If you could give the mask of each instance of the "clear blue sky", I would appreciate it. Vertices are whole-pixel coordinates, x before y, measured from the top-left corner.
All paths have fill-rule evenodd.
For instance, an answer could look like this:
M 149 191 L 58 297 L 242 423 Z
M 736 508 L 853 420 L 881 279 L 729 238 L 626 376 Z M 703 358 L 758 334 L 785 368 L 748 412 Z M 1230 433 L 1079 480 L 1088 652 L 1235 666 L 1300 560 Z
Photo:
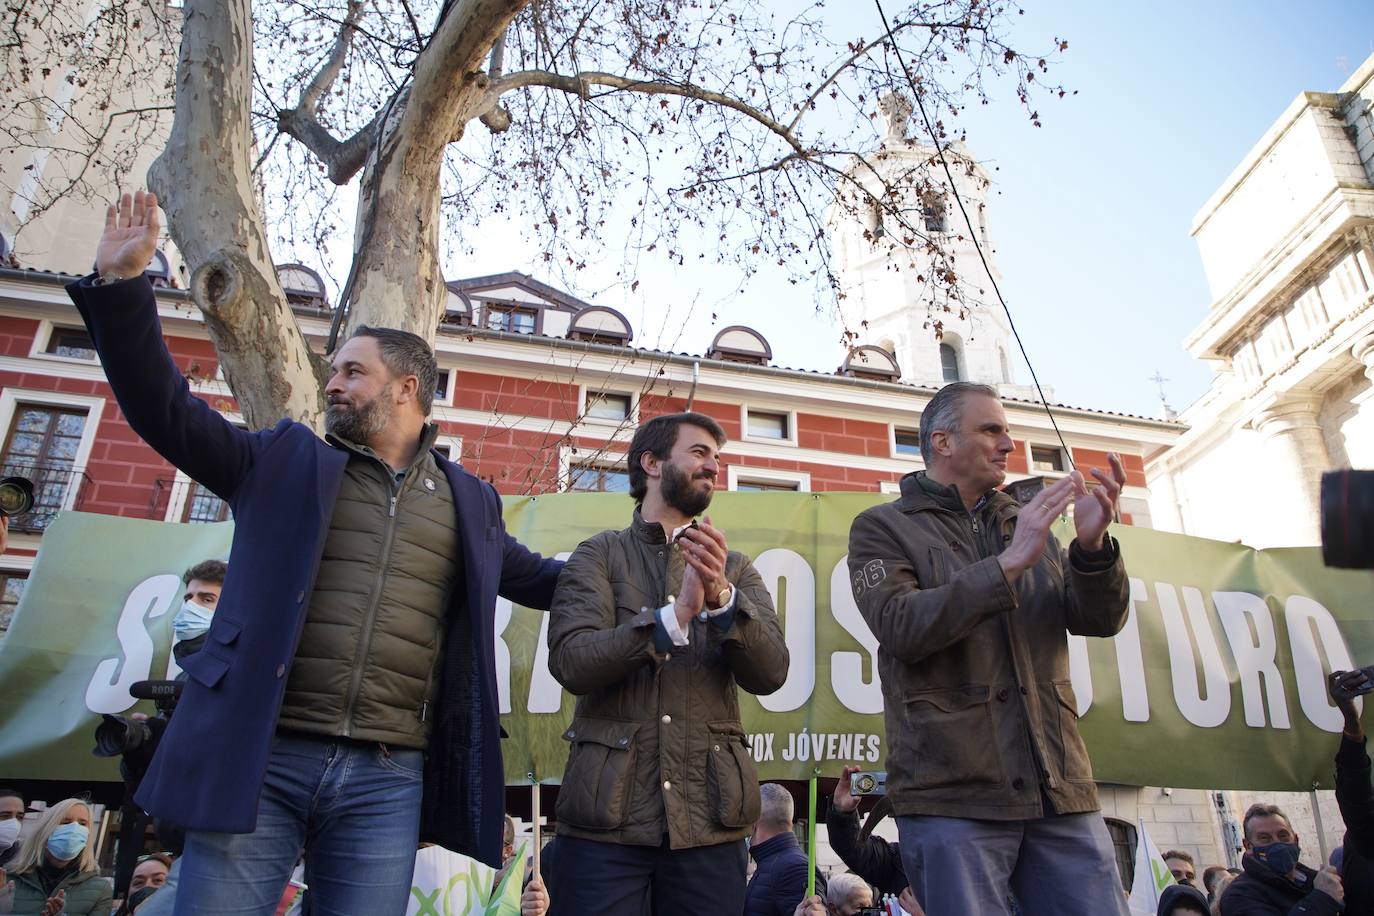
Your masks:
M 1070 41 L 1055 76 L 1078 93 L 1063 100 L 1040 99 L 1041 129 L 1030 125 L 1005 84 L 993 106 L 971 110 L 966 125 L 972 153 L 987 162 L 996 183 L 990 203 L 990 225 L 1007 298 L 1042 380 L 1064 404 L 1154 416 L 1159 408 L 1157 388 L 1148 378 L 1162 371 L 1170 404 L 1180 410 L 1201 395 L 1210 380 L 1210 368 L 1188 357 L 1180 342 L 1207 312 L 1211 299 L 1189 229 L 1193 216 L 1300 91 L 1335 91 L 1374 49 L 1373 0 L 1092 2 L 1088 0 L 1023 0 L 1027 10 L 1015 29 L 1013 45 L 1046 49 L 1055 35 Z M 587 288 L 572 291 L 625 311 L 637 329 L 635 344 L 702 353 L 723 324 L 748 323 L 769 338 L 778 365 L 832 372 L 842 359 L 836 327 L 779 278 L 764 272 L 749 283 L 742 299 L 731 294 L 739 276 L 702 267 L 674 274 L 646 271 L 635 294 L 614 282 L 621 250 L 609 244 L 606 261 L 577 277 Z M 450 277 L 518 269 L 560 286 L 513 229 L 485 219 L 476 256 L 449 268 Z M 876 32 L 878 19 L 871 0 L 832 0 L 827 13 L 859 35 Z M 890 16 L 902 4 L 886 0 Z

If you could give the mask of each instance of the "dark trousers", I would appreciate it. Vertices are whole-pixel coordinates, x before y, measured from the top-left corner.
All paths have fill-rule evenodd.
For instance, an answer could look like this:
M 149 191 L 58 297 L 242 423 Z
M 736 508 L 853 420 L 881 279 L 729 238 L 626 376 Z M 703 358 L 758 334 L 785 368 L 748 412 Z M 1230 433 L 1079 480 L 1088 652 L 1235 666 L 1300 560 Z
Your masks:
M 549 876 L 550 916 L 702 916 L 739 916 L 744 910 L 747 852 L 744 840 L 696 848 L 671 850 L 666 841 L 659 847 L 622 845 L 562 836 L 556 838 L 557 851 Z

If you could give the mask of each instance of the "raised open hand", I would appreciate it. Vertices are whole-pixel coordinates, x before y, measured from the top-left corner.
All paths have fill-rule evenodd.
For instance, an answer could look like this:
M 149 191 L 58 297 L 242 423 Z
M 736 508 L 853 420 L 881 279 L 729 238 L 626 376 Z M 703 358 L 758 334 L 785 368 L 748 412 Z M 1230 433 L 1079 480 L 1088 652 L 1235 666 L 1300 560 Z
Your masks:
M 1116 515 L 1117 503 L 1121 490 L 1127 478 L 1120 458 L 1114 453 L 1109 453 L 1110 475 L 1096 468 L 1090 472 L 1100 485 L 1092 488 L 1086 487 L 1077 471 L 1073 473 L 1077 495 L 1074 505 L 1074 517 L 1077 539 L 1083 549 L 1094 551 L 1102 548 L 1104 534 Z
M 124 193 L 117 208 L 113 205 L 107 208 L 105 227 L 97 246 L 96 269 L 101 276 L 127 279 L 141 274 L 153 258 L 160 230 L 156 195 L 141 190 L 132 194 Z

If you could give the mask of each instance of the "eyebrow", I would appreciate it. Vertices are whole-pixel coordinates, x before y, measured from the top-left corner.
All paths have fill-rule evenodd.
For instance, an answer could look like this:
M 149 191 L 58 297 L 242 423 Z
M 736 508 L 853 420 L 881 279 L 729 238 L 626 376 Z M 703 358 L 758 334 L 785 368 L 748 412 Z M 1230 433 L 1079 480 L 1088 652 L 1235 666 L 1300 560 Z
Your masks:
M 356 367 L 361 368 L 365 368 L 362 363 L 356 360 L 347 360 L 342 362 L 335 363 L 331 366 L 336 372 L 346 368 L 351 368 Z

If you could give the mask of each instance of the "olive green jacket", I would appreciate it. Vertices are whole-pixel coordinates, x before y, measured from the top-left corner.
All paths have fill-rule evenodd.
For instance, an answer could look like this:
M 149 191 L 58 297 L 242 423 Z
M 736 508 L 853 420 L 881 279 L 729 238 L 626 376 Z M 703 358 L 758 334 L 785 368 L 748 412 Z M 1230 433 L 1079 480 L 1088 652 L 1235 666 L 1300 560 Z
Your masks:
M 738 840 L 748 834 L 760 808 L 757 774 L 741 723 L 736 686 L 758 695 L 774 692 L 786 680 L 788 654 L 769 591 L 747 557 L 729 552 L 725 575 L 736 588 L 733 616 L 692 623 L 687 646 L 656 650 L 655 631 L 663 632 L 654 615 L 680 587 L 684 566 L 680 550 L 667 544 L 661 525 L 645 522 L 637 510 L 630 528 L 603 532 L 583 542 L 564 566 L 551 608 L 548 638 L 551 673 L 577 699 L 575 717 L 563 737 L 572 745 L 557 804 L 558 834 L 630 845 L 660 845 L 666 836 L 675 850 Z
M 52 892 L 65 891 L 64 916 L 109 916 L 113 903 L 113 893 L 111 881 L 94 872 L 77 872 L 63 879 Z M 37 870 L 33 869 L 24 873 L 12 875 L 15 886 L 11 912 L 17 916 L 35 916 L 40 913 L 50 894 L 45 892 Z
M 462 571 L 453 495 L 449 483 L 430 450 L 438 427 L 425 428 L 418 455 L 399 483 L 390 469 L 368 449 L 332 436 L 331 441 L 350 450 L 298 646 L 291 664 L 278 723 L 280 729 L 425 749 L 433 722 L 430 711 L 436 691 L 447 608 Z
M 879 666 L 885 703 L 887 790 L 896 814 L 1007 820 L 1098 810 L 1098 798 L 1088 755 L 1077 728 L 1076 700 L 1070 680 L 1066 631 L 1081 636 L 1113 636 L 1127 621 L 1129 584 L 1115 540 L 1099 555 L 1088 555 L 1074 543 L 1066 553 L 1052 536 L 1039 562 L 1010 585 L 996 558 L 1012 537 L 1020 506 L 1011 496 L 992 490 L 970 514 L 955 490 L 931 481 L 920 472 L 903 477 L 901 499 L 866 510 L 851 525 L 848 561 L 855 601 L 879 643 Z

